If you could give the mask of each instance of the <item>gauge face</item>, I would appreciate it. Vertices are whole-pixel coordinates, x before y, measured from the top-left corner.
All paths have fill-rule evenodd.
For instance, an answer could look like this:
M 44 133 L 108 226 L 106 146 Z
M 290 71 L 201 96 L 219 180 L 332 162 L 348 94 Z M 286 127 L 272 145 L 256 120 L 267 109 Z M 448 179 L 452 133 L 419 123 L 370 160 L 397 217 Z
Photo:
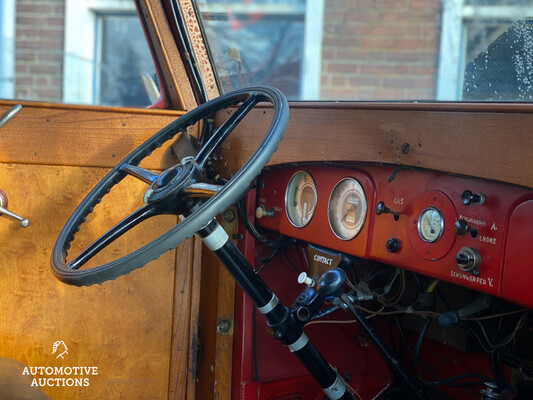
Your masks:
M 355 237 L 361 230 L 365 221 L 367 209 L 367 204 L 364 191 L 360 183 L 356 180 L 352 178 L 345 178 L 336 185 L 331 194 L 328 207 L 328 217 L 331 228 L 337 237 L 344 240 L 349 240 Z
M 425 242 L 432 243 L 437 241 L 441 236 L 443 232 L 444 228 L 444 221 L 442 215 L 439 210 L 433 207 L 428 207 L 422 211 L 419 217 L 418 222 L 418 231 L 420 236 Z
M 315 211 L 317 200 L 317 193 L 315 183 L 311 175 L 305 171 L 300 171 L 293 175 L 288 184 L 285 196 L 285 204 L 287 216 L 292 224 L 299 228 L 303 227 L 309 223 Z

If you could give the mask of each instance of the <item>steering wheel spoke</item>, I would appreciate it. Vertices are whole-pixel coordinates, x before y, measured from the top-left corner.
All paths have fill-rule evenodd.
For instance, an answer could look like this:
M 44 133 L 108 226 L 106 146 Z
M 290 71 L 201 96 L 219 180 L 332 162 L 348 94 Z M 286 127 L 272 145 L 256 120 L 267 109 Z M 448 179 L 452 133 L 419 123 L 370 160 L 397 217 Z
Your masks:
M 130 175 L 150 185 L 159 177 L 159 175 L 149 170 L 132 165 L 128 163 L 121 163 L 118 170 L 125 172 Z
M 101 236 L 83 251 L 68 264 L 68 268 L 77 270 L 92 258 L 115 240 L 140 223 L 151 217 L 159 214 L 153 205 L 145 205 L 132 213 L 114 226 Z
M 183 190 L 184 195 L 188 197 L 197 198 L 208 198 L 213 196 L 217 194 L 223 187 L 223 185 L 219 185 L 200 182 L 196 182 L 198 183 L 193 183 Z
M 234 129 L 237 125 L 262 98 L 255 93 L 251 93 L 249 97 L 243 103 L 216 131 L 208 141 L 198 153 L 195 159 L 196 164 L 200 167 L 203 167 L 208 158 L 212 153 L 226 138 Z

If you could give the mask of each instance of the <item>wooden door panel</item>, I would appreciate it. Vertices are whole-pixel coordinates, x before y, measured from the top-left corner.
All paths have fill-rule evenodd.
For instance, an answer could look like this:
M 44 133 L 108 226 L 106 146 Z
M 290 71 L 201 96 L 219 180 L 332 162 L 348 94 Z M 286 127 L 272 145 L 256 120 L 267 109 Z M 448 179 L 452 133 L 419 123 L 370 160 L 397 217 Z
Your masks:
M 50 253 L 60 230 L 70 214 L 89 191 L 125 154 L 176 117 L 176 113 L 77 109 L 61 108 L 61 118 L 46 124 L 46 115 L 57 115 L 58 106 L 25 108 L 0 131 L 1 140 L 0 188 L 8 194 L 9 209 L 29 219 L 30 223 L 26 229 L 4 215 L 0 219 L 0 356 L 16 360 L 29 367 L 97 367 L 97 375 L 82 376 L 46 374 L 46 370 L 37 372 L 34 378 L 89 378 L 79 386 L 46 386 L 41 389 L 52 399 L 82 398 L 87 399 L 120 398 L 167 399 L 169 392 L 169 379 L 172 372 L 171 395 L 183 398 L 186 390 L 194 396 L 194 388 L 189 371 L 195 369 L 188 352 L 196 331 L 194 323 L 181 323 L 185 321 L 196 321 L 198 275 L 193 275 L 195 244 L 189 241 L 182 244 L 178 250 L 168 252 L 143 268 L 104 284 L 81 288 L 64 285 L 53 276 L 50 266 Z M 147 185 L 128 176 L 107 195 L 77 235 L 70 253 L 74 254 L 142 203 L 142 196 Z M 176 217 L 159 217 L 147 221 L 107 248 L 96 262 L 130 252 L 175 225 Z M 147 164 L 151 169 L 160 170 L 174 161 L 169 151 L 164 149 Z M 54 344 L 62 340 L 69 351 L 61 358 L 52 353 Z M 21 143 L 20 138 L 30 136 L 31 142 Z M 128 121 L 126 130 L 121 124 L 126 115 Z

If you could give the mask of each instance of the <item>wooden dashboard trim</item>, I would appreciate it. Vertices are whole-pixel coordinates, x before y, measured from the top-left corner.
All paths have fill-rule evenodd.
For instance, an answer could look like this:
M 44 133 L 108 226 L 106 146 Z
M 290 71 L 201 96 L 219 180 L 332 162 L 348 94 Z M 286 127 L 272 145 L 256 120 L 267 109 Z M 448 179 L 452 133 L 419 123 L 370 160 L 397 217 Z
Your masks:
M 528 133 L 533 125 L 533 106 L 514 104 L 494 105 L 489 104 L 389 103 L 291 103 L 288 130 L 268 165 L 299 162 L 373 162 L 410 167 L 424 168 L 500 181 L 533 188 L 533 141 Z M 221 151 L 223 173 L 230 174 L 243 164 L 259 144 L 258 127 L 262 132 L 270 125 L 271 111 L 267 106 L 253 110 L 228 139 Z M 217 125 L 224 118 L 220 112 L 217 116 Z
M 510 112 L 533 113 L 533 103 L 514 103 L 510 102 L 506 103 L 486 102 L 448 102 L 416 101 L 410 102 L 390 101 L 386 102 L 370 101 L 320 101 L 316 102 L 310 101 L 298 101 L 296 102 L 291 102 L 291 108 L 305 109 L 307 108 L 314 109 L 318 108 L 323 109 L 354 109 L 377 110 L 433 111 L 448 112 L 483 112 L 506 113 Z

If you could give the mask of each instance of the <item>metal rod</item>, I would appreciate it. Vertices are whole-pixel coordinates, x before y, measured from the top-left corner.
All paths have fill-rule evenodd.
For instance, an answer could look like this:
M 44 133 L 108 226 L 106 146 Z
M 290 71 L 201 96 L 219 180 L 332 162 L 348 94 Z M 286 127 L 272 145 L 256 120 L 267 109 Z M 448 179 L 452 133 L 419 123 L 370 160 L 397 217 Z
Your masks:
M 0 119 L 0 129 L 4 125 L 22 109 L 22 105 L 18 104 L 17 104 L 5 113 Z
M 371 321 L 367 320 L 353 304 L 353 299 L 347 294 L 342 294 L 341 299 L 361 326 L 370 337 L 378 349 L 384 357 L 387 363 L 396 377 L 400 379 L 416 398 L 422 400 L 427 399 L 425 395 L 417 385 L 412 381 L 407 372 L 390 351 L 375 329 Z

